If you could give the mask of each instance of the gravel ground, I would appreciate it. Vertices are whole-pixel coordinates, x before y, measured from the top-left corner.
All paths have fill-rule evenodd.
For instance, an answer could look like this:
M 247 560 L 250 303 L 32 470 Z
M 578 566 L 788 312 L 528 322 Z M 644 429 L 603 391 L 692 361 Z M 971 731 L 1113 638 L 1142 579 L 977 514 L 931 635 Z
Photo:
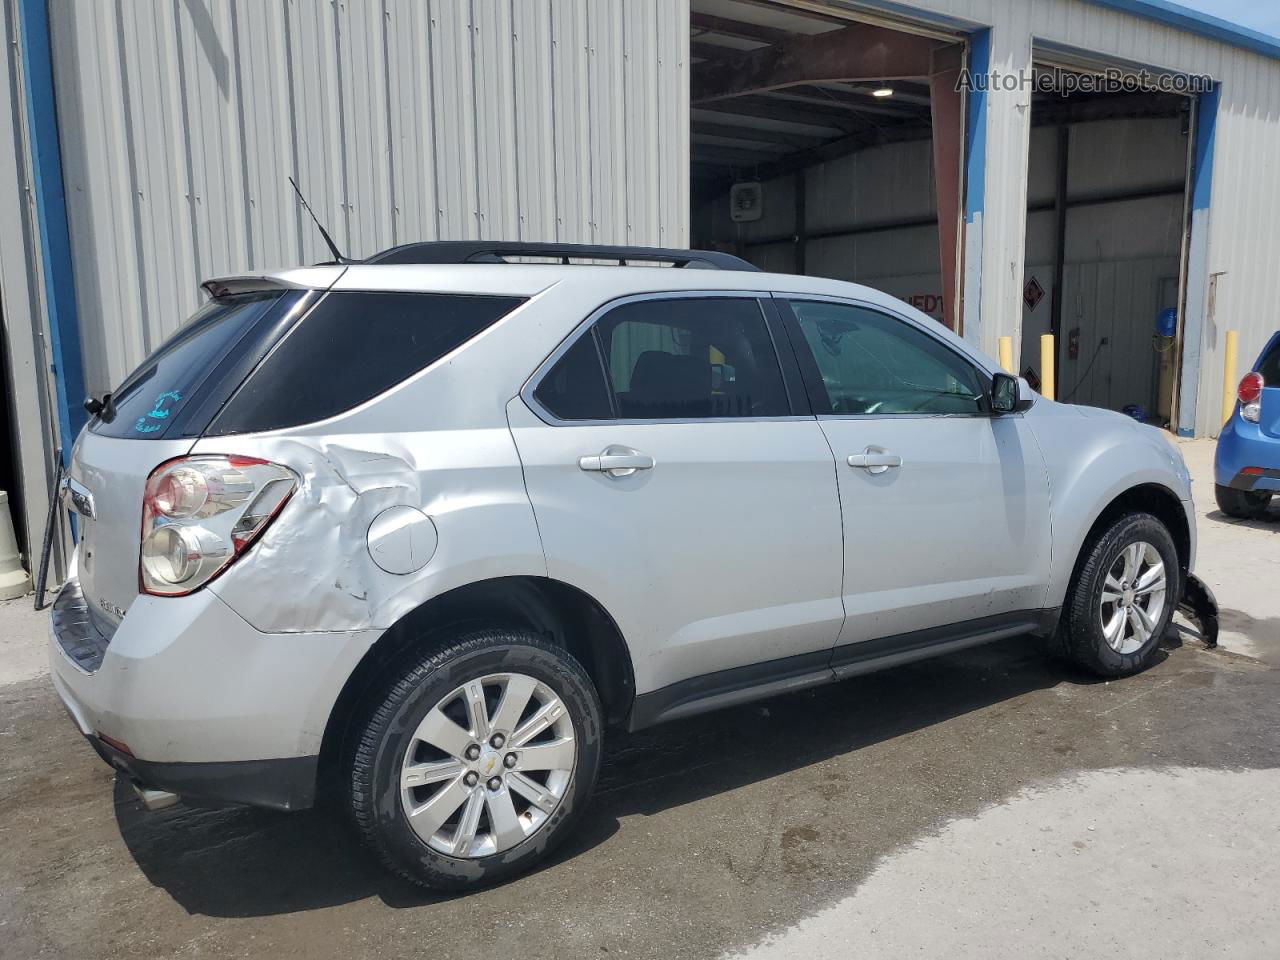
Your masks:
M 1160 662 L 1140 677 L 1104 684 L 1041 657 L 1034 644 L 1019 639 L 609 741 L 600 791 L 577 836 L 547 868 L 490 891 L 437 898 L 388 878 L 365 856 L 340 818 L 323 810 L 289 815 L 250 810 L 175 808 L 148 815 L 80 739 L 55 698 L 43 669 L 44 622 L 21 601 L 0 606 L 0 957 L 493 957 L 597 957 L 833 956 L 1063 957 L 1089 955 L 1274 957 L 1279 954 L 1280 836 L 1280 515 L 1247 525 L 1228 521 L 1212 508 L 1211 442 L 1186 443 L 1201 509 L 1199 570 L 1223 604 L 1224 647 L 1212 652 L 1181 631 L 1169 638 Z

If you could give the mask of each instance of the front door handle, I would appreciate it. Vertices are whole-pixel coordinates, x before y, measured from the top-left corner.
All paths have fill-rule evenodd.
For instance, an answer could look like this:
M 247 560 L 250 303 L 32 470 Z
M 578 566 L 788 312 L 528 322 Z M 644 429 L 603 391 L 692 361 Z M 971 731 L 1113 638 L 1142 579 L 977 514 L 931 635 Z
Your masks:
M 891 468 L 901 467 L 903 461 L 901 456 L 876 448 L 868 447 L 863 453 L 850 455 L 846 458 L 849 466 L 864 469 L 871 474 L 880 474 Z
M 625 447 L 611 445 L 597 455 L 579 457 L 578 465 L 581 470 L 591 472 L 602 472 L 614 478 L 620 478 L 630 476 L 640 470 L 646 470 L 654 467 L 655 461 L 650 455 Z

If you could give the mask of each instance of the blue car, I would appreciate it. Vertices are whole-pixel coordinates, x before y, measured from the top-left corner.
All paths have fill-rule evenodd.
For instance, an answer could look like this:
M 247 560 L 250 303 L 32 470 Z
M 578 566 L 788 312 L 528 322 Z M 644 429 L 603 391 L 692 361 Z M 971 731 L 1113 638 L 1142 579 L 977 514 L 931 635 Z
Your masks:
M 1280 493 L 1280 331 L 1276 331 L 1250 371 L 1240 382 L 1235 410 L 1220 434 L 1215 456 L 1215 494 L 1219 508 L 1229 516 L 1249 519 L 1258 518 L 1264 514 L 1273 495 Z

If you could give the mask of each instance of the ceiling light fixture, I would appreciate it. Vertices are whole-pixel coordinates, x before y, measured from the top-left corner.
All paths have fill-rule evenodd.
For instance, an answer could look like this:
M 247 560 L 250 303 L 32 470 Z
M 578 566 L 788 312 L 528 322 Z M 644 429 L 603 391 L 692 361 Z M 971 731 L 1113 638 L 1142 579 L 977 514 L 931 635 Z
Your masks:
M 872 91 L 872 96 L 879 98 L 891 97 L 895 91 L 891 88 L 886 86 L 882 86 Z

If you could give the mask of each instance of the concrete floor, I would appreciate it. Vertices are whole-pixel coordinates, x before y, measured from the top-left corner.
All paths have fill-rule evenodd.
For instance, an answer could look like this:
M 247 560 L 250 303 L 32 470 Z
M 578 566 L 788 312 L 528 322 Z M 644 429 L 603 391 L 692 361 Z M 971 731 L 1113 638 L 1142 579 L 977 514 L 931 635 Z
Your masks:
M 175 808 L 149 815 L 79 739 L 41 672 L 43 621 L 20 602 L 0 607 L 0 957 L 449 957 L 870 957 L 1280 956 L 1280 734 L 1280 513 L 1257 523 L 1230 523 L 1213 508 L 1209 442 L 1186 443 L 1201 509 L 1199 569 L 1223 604 L 1224 648 L 1210 652 L 1185 633 L 1170 638 L 1160 662 L 1140 677 L 1104 684 L 1043 658 L 1031 642 L 1016 640 L 610 741 L 600 790 L 577 835 L 548 867 L 496 889 L 454 898 L 435 898 L 383 875 L 333 814 Z

